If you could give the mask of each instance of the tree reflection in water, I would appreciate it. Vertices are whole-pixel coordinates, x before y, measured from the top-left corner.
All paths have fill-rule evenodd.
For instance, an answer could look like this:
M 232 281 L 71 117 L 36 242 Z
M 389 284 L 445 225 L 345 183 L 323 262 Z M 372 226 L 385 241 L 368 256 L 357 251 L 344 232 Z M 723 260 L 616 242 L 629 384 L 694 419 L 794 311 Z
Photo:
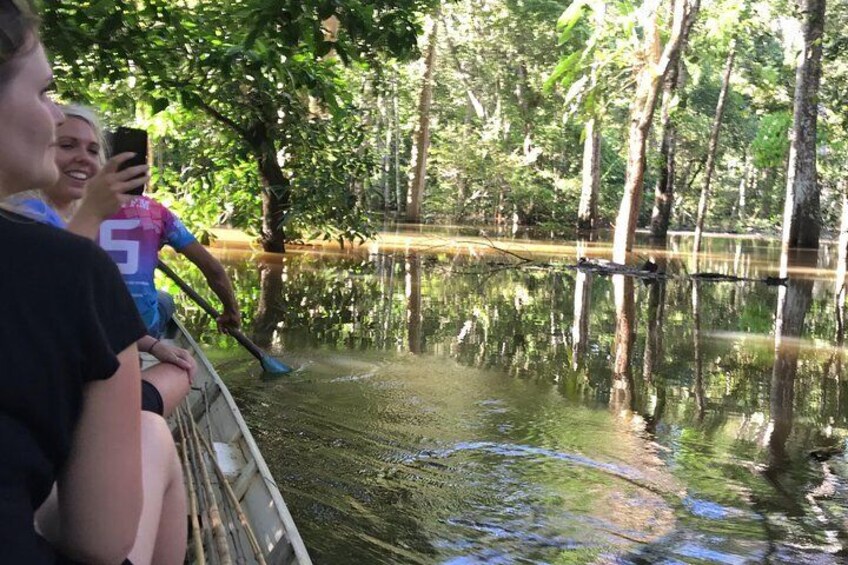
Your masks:
M 398 541 L 388 533 L 414 539 L 416 556 L 441 531 L 468 540 L 468 525 L 500 520 L 503 497 L 486 489 L 505 470 L 517 474 L 516 493 L 539 489 L 534 507 L 515 506 L 513 532 L 531 531 L 536 523 L 559 533 L 596 509 L 599 492 L 617 510 L 657 492 L 673 517 L 673 535 L 652 540 L 650 562 L 686 558 L 693 546 L 759 562 L 769 541 L 778 558 L 788 545 L 822 548 L 818 536 L 838 520 L 833 517 L 822 527 L 817 512 L 844 505 L 845 494 L 837 490 L 828 504 L 815 497 L 829 475 L 844 477 L 844 456 L 833 456 L 829 467 L 806 456 L 812 447 L 837 445 L 846 439 L 846 382 L 841 379 L 840 318 L 834 315 L 835 288 L 793 276 L 785 290 L 754 283 L 698 283 L 674 278 L 652 282 L 535 266 L 525 269 L 448 254 L 403 251 L 354 255 L 293 254 L 281 265 L 233 264 L 247 325 L 273 352 L 304 359 L 309 378 L 257 389 L 251 374 L 236 374 L 229 383 L 243 403 L 277 477 L 303 477 L 285 494 L 326 556 L 344 558 L 352 548 L 375 559 Z M 777 257 L 772 246 L 711 241 L 712 253 L 701 258 L 705 271 L 765 277 Z M 640 484 L 630 489 L 632 475 L 597 484 L 599 491 L 587 496 L 588 471 L 569 462 L 575 453 L 600 470 L 614 464 L 635 472 Z M 183 314 L 205 344 L 247 356 L 183 301 Z M 447 497 L 469 521 L 455 524 L 431 513 L 449 483 L 464 495 Z M 329 538 L 317 509 L 344 512 L 343 529 Z M 507 549 L 516 559 L 526 557 L 526 538 L 514 546 L 493 537 L 478 542 Z M 556 563 L 556 541 L 542 535 L 537 560 Z M 431 546 L 423 561 L 454 557 L 462 551 Z M 350 496 L 370 512 L 362 521 L 346 502 Z M 684 275 L 672 248 L 669 268 L 672 275 Z M 380 478 L 386 466 L 398 468 L 399 478 Z M 825 360 L 818 344 L 838 344 Z M 574 538 L 594 550 L 597 536 Z M 439 456 L 458 442 L 472 448 Z M 664 250 L 645 250 L 660 265 Z M 397 492 L 407 497 L 403 507 L 392 506 Z M 191 272 L 189 279 L 203 289 L 203 279 Z M 366 532 L 378 541 L 368 543 L 358 532 Z M 535 522 L 521 522 L 524 510 Z
M 410 253 L 406 256 L 405 269 L 405 293 L 407 301 L 407 312 L 406 317 L 408 344 L 409 352 L 419 355 L 423 350 L 422 317 L 421 307 L 422 303 L 421 292 L 421 257 L 416 253 Z
M 696 404 L 697 421 L 703 421 L 706 409 L 706 402 L 703 378 L 703 355 L 701 337 L 701 316 L 700 293 L 700 283 L 697 279 L 692 282 L 692 303 L 693 325 L 694 349 L 694 371 L 695 377 L 693 387 L 693 391 Z
M 634 411 L 635 403 L 631 362 L 633 355 L 635 332 L 635 314 L 634 279 L 628 276 L 620 275 L 613 275 L 613 283 L 616 309 L 615 340 L 615 346 L 612 383 L 610 395 L 610 406 L 614 413 L 621 415 L 629 414 Z
M 813 280 L 806 278 L 803 273 L 794 274 L 793 270 L 815 267 L 817 258 L 814 253 L 788 252 L 788 257 L 784 259 L 788 267 L 789 283 L 779 288 L 774 327 L 774 347 L 775 355 L 770 388 L 770 406 L 773 429 L 769 439 L 769 468 L 775 470 L 783 468 L 788 463 L 785 445 L 793 424 L 795 380 L 798 366 L 798 360 L 805 319 L 811 303 Z
M 256 312 L 252 326 L 254 342 L 262 348 L 269 348 L 273 343 L 274 332 L 283 316 L 281 310 L 281 301 L 283 294 L 283 266 L 278 264 L 259 264 L 260 276 L 260 289 Z

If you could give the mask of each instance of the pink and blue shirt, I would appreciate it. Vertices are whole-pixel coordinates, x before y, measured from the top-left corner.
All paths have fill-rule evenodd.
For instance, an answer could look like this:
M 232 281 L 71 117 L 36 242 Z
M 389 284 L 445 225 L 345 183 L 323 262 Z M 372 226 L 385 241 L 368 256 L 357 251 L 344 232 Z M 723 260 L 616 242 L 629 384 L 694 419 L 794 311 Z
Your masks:
M 123 205 L 115 215 L 101 224 L 99 235 L 99 244 L 111 257 L 117 265 L 145 323 L 150 330 L 159 326 L 159 313 L 157 305 L 157 291 L 154 284 L 154 273 L 158 260 L 159 250 L 166 244 L 179 251 L 196 240 L 176 215 L 163 205 L 145 196 L 138 196 Z

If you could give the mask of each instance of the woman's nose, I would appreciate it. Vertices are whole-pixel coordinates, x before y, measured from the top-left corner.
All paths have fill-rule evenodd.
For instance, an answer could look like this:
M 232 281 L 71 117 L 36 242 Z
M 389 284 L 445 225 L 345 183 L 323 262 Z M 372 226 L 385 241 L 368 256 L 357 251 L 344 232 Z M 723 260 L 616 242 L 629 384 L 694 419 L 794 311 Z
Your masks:
M 83 147 L 78 147 L 74 152 L 73 157 L 74 161 L 87 164 L 95 162 L 95 158 L 91 155 L 87 149 Z

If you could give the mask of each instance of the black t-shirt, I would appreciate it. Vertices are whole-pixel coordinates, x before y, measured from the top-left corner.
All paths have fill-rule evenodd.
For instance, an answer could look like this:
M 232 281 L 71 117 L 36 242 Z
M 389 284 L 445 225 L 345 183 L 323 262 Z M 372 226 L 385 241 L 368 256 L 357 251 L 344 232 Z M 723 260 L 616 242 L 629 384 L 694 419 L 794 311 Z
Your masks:
M 64 231 L 0 210 L 0 381 L 0 552 L 5 563 L 53 563 L 57 557 L 36 534 L 33 527 L 33 513 L 45 499 L 69 454 L 73 433 L 81 411 L 83 386 L 90 381 L 110 378 L 118 368 L 117 354 L 145 334 L 146 330 L 116 266 L 104 252 L 92 242 Z

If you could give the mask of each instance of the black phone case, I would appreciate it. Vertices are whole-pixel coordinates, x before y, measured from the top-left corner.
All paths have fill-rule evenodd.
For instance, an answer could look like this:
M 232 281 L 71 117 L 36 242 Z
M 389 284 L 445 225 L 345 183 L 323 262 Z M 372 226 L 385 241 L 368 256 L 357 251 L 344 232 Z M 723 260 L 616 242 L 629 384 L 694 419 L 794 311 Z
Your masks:
M 110 156 L 114 156 L 126 152 L 130 152 L 135 153 L 135 156 L 121 164 L 118 170 L 122 170 L 132 166 L 146 164 L 147 158 L 148 138 L 145 130 L 123 127 L 119 127 L 109 135 Z M 136 195 L 141 195 L 144 190 L 144 185 L 128 191 L 127 194 Z

